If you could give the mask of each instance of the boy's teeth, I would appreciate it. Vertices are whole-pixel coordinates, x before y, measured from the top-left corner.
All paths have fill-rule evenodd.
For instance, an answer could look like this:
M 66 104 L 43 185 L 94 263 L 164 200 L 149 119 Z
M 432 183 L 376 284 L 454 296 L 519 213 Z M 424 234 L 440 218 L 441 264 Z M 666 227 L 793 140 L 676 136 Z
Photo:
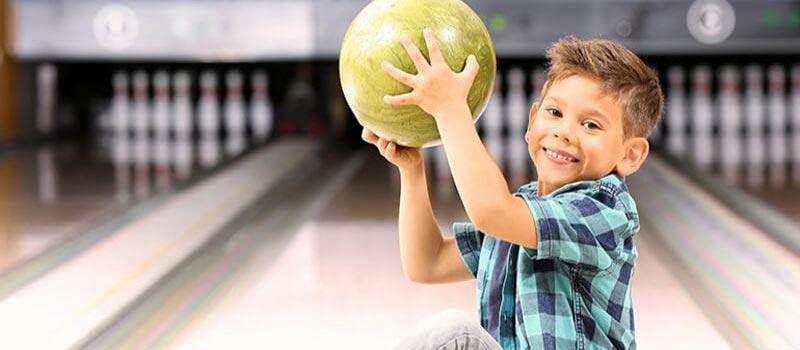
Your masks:
M 547 151 L 546 149 L 547 154 L 554 158 L 555 158 L 566 161 L 570 161 L 571 162 L 575 160 L 572 158 L 566 157 L 556 153 L 548 149 Z

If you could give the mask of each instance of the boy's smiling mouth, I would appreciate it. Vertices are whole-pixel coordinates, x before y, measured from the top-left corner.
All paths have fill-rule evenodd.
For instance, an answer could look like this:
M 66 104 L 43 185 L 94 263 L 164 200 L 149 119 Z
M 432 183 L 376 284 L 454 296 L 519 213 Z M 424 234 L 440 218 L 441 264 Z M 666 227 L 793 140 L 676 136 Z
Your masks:
M 569 153 L 560 150 L 543 147 L 542 148 L 547 158 L 558 164 L 566 165 L 578 162 L 578 160 L 574 156 Z

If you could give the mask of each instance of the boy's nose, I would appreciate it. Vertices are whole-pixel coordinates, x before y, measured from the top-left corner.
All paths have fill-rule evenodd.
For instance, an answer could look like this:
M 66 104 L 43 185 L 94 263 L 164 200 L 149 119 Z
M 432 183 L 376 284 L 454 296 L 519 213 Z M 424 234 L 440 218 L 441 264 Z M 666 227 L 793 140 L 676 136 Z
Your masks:
M 553 135 L 554 137 L 562 140 L 567 143 L 570 143 L 572 139 L 572 134 L 569 125 L 566 125 L 567 123 L 562 122 L 557 124 L 553 131 Z

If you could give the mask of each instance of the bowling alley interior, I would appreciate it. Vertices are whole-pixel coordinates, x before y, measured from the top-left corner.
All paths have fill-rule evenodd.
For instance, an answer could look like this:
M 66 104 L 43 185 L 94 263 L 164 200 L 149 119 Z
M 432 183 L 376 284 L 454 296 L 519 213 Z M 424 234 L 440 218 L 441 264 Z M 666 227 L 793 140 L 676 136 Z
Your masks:
M 47 0 L 0 0 L 0 349 L 392 349 L 413 333 L 429 315 L 456 308 L 480 323 L 477 280 L 431 285 L 412 281 L 403 270 L 398 224 L 402 184 L 399 170 L 361 137 L 364 127 L 378 118 L 357 112 L 357 89 L 382 91 L 380 61 L 356 67 L 372 74 L 353 89 L 341 59 L 351 26 L 371 6 L 386 11 L 416 1 L 419 13 L 395 20 L 415 23 L 406 27 L 442 25 L 427 7 L 460 0 L 202 0 Z M 509 194 L 538 179 L 525 139 L 531 105 L 541 98 L 549 69 L 545 51 L 563 37 L 613 39 L 637 55 L 657 74 L 664 96 L 663 114 L 648 140 L 651 152 L 641 169 L 623 180 L 635 202 L 641 225 L 633 240 L 638 253 L 631 283 L 636 346 L 642 349 L 800 349 L 800 93 L 800 0 L 581 0 L 565 1 L 465 0 L 489 35 L 496 65 L 487 102 L 473 115 L 480 140 L 508 183 Z M 453 223 L 470 222 L 443 145 L 433 141 L 421 149 L 430 203 L 442 236 L 453 237 Z M 393 21 L 369 23 L 379 40 L 354 39 L 353 47 L 406 57 Z M 475 41 L 454 25 L 443 40 Z M 421 29 L 407 34 L 423 40 Z

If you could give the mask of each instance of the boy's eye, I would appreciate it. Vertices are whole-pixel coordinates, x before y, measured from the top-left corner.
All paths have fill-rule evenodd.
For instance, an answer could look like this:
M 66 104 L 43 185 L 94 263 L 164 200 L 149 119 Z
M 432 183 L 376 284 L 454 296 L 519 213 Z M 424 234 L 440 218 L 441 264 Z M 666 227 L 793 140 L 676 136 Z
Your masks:
M 561 115 L 560 111 L 559 111 L 556 109 L 551 108 L 546 111 L 551 115 L 555 117 L 560 117 Z
M 600 129 L 599 125 L 591 121 L 585 121 L 583 124 L 584 127 L 591 129 Z

